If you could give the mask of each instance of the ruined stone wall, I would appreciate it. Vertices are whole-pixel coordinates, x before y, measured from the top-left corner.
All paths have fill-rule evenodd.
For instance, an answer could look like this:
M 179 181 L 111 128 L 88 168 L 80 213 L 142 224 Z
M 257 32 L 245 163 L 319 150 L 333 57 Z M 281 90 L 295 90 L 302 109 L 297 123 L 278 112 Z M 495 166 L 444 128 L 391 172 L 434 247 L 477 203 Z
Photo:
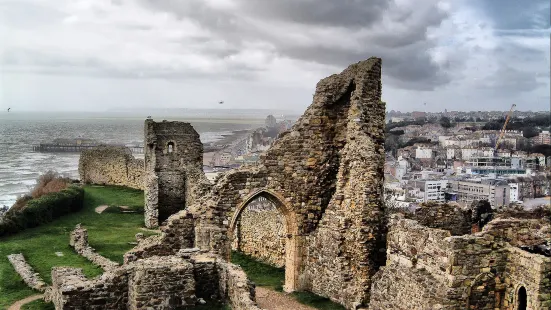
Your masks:
M 118 266 L 119 264 L 106 258 L 95 252 L 95 249 L 90 246 L 88 242 L 88 237 L 87 230 L 83 228 L 80 224 L 77 224 L 75 229 L 71 232 L 70 237 L 70 245 L 74 248 L 77 253 L 86 258 L 94 264 L 101 267 L 105 270 L 110 270 Z
M 144 190 L 145 174 L 144 160 L 133 158 L 131 151 L 127 148 L 123 147 L 103 146 L 83 151 L 80 156 L 79 163 L 79 173 L 81 182 L 86 183 L 124 186 Z
M 254 298 L 254 287 L 240 268 L 232 264 L 225 262 L 218 256 L 207 253 L 199 253 L 197 249 L 182 249 L 177 255 L 167 256 L 153 256 L 146 259 L 140 259 L 104 273 L 101 277 L 89 280 L 82 273 L 82 269 L 57 267 L 52 270 L 52 289 L 47 292 L 47 299 L 53 301 L 57 309 L 77 309 L 81 310 L 94 309 L 130 309 L 134 310 L 157 309 L 178 309 L 184 306 L 192 306 L 201 301 L 212 300 L 225 302 L 231 305 L 232 309 L 241 310 L 260 310 L 256 305 Z
M 29 287 L 35 290 L 43 292 L 47 288 L 47 284 L 45 282 L 40 276 L 39 274 L 35 272 L 31 266 L 27 263 L 22 253 L 17 254 L 12 254 L 7 256 L 9 261 L 15 270 Z
M 184 306 L 192 306 L 196 304 L 196 299 L 194 269 L 193 264 L 188 261 L 182 260 L 176 257 L 152 257 L 147 259 L 141 260 L 136 263 L 129 278 L 128 286 L 129 290 L 128 295 L 129 300 L 128 305 L 128 309 L 134 310 L 143 309 L 173 309 Z
M 486 233 L 501 239 L 509 243 L 514 246 L 526 246 L 542 244 L 546 241 L 551 240 L 551 224 L 549 220 L 543 219 L 527 219 L 505 218 L 500 218 L 492 221 L 484 227 L 482 231 Z
M 85 309 L 90 310 L 123 310 L 127 309 L 128 297 L 128 275 L 125 269 L 119 269 L 105 273 L 100 277 L 92 280 L 88 280 L 80 268 L 58 267 L 52 268 L 52 289 L 47 292 L 46 300 L 53 302 L 56 309 L 61 310 Z
M 372 287 L 370 309 L 484 309 L 488 310 L 503 309 L 512 309 L 513 298 L 521 282 L 530 291 L 533 306 L 551 293 L 548 278 L 550 271 L 548 264 L 551 260 L 541 255 L 528 253 L 511 245 L 510 241 L 514 243 L 534 233 L 539 228 L 533 220 L 521 220 L 515 219 L 495 220 L 486 225 L 483 231 L 472 235 L 451 236 L 448 231 L 430 228 L 420 225 L 415 221 L 404 219 L 399 215 L 394 215 L 388 235 L 387 264 L 376 274 Z M 544 309 L 539 306 L 530 309 Z
M 189 123 L 164 121 L 159 123 L 149 119 L 145 121 L 145 168 L 146 172 L 145 183 L 145 222 L 147 227 L 156 227 L 170 216 L 185 208 L 187 202 L 192 203 L 196 195 L 203 193 L 190 188 L 205 183 L 206 178 L 202 172 L 203 148 L 199 135 Z
M 316 96 L 314 100 L 333 95 L 336 87 L 342 87 L 342 95 L 337 102 L 348 101 L 349 107 L 346 115 L 338 120 L 345 122 L 345 129 L 337 135 L 339 164 L 336 168 L 337 173 L 334 193 L 316 232 L 307 237 L 306 246 L 306 264 L 302 279 L 303 283 L 316 294 L 326 296 L 350 309 L 368 304 L 370 296 L 371 278 L 384 262 L 384 234 L 383 209 L 384 127 L 385 105 L 380 101 L 381 89 L 381 60 L 372 60 L 348 69 L 352 76 L 347 76 L 346 71 L 339 77 L 333 76 L 318 83 Z M 332 187 L 323 187 L 326 191 Z
M 281 268 L 285 266 L 285 250 L 286 234 L 284 218 L 283 216 L 272 203 L 266 200 L 265 202 L 253 202 L 244 209 L 236 225 L 232 242 L 232 250 L 238 251 L 253 257 L 258 260 L 273 266 Z
M 516 310 L 515 306 L 518 305 L 518 291 L 521 286 L 525 287 L 527 294 L 527 309 L 551 309 L 551 258 L 529 253 L 520 249 L 511 247 L 509 250 L 505 281 L 506 288 L 505 297 L 503 302 L 502 309 L 509 310 Z
M 471 212 L 463 209 L 457 205 L 431 203 L 426 204 L 421 204 L 419 208 L 415 210 L 413 214 L 406 214 L 406 217 L 415 220 L 420 224 L 427 227 L 436 228 L 447 230 L 453 235 L 458 236 L 472 233 L 471 232 Z
M 133 261 L 154 256 L 167 256 L 176 254 L 179 249 L 192 248 L 194 247 L 195 231 L 195 221 L 191 213 L 185 211 L 181 211 L 171 217 L 166 226 L 163 228 L 161 236 L 152 236 L 143 240 L 140 240 L 137 246 L 124 254 L 124 263 L 126 264 Z
M 447 254 L 449 247 L 447 240 L 450 235 L 449 231 L 430 228 L 420 225 L 415 220 L 401 219 L 400 215 L 395 215 L 387 237 L 387 265 L 380 269 L 373 279 L 369 309 L 373 310 L 392 309 L 437 309 L 446 303 L 448 286 L 448 270 L 451 263 Z

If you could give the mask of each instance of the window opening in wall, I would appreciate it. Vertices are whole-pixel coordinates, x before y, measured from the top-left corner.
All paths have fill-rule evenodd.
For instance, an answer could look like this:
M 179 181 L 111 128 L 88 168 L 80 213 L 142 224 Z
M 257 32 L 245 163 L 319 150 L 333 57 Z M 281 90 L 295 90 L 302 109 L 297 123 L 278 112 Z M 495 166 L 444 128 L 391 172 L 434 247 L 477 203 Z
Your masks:
M 172 153 L 174 150 L 174 144 L 173 142 L 169 142 L 168 145 L 168 153 Z
M 518 310 L 526 310 L 527 308 L 527 294 L 526 290 L 524 286 L 521 286 L 518 292 Z

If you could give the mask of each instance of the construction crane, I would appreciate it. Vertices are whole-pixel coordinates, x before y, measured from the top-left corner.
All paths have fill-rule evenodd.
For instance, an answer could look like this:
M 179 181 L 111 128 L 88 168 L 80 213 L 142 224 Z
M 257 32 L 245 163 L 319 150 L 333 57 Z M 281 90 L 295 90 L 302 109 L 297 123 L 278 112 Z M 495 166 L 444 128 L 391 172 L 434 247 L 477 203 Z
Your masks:
M 502 129 L 498 138 L 495 145 L 494 152 L 495 153 L 497 153 L 498 148 L 501 141 L 505 133 L 506 127 L 511 118 L 513 110 L 516 106 L 516 104 L 513 104 L 511 107 L 510 111 L 509 111 Z

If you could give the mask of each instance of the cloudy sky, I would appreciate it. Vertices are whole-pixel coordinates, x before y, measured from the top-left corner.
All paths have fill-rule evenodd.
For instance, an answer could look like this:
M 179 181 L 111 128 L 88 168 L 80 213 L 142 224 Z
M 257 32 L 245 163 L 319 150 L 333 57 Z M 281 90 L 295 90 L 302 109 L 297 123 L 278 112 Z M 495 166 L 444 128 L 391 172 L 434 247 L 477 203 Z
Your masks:
M 550 110 L 550 0 L 208 0 L 0 0 L 0 107 L 11 107 L 20 110 L 51 110 L 102 111 L 114 108 L 217 108 L 219 99 L 225 101 L 224 108 L 277 108 L 301 111 L 309 105 L 318 80 L 333 73 L 338 73 L 352 63 L 374 56 L 383 58 L 383 98 L 391 109 L 407 111 L 426 109 L 430 111 L 451 110 L 507 110 L 515 102 L 519 110 Z

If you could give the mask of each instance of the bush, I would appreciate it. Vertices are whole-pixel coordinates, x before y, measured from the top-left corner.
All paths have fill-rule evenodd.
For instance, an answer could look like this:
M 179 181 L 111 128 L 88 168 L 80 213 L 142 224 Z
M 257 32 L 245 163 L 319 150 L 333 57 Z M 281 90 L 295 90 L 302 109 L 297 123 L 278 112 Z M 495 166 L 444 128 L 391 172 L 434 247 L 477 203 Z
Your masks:
M 40 198 L 32 199 L 27 202 L 25 207 L 18 209 L 10 209 L 5 215 L 0 224 L 0 236 L 8 235 L 49 222 L 64 215 L 81 210 L 83 206 L 84 192 L 82 188 L 75 186 L 71 186 L 61 191 L 42 195 Z

